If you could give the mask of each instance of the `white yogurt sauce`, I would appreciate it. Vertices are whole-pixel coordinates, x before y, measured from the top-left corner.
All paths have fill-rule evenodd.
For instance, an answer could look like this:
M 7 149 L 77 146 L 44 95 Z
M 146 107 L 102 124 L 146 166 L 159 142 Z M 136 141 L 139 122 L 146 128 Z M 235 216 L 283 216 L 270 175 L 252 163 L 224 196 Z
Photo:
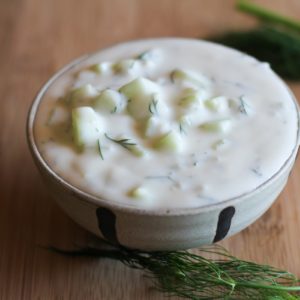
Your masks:
M 273 72 L 269 66 L 239 52 L 207 42 L 185 39 L 154 39 L 125 43 L 98 52 L 64 74 L 51 85 L 40 104 L 36 118 L 34 132 L 40 152 L 49 166 L 66 181 L 86 192 L 107 200 L 145 208 L 157 208 L 198 207 L 223 201 L 246 193 L 258 187 L 279 171 L 295 147 L 298 127 L 296 106 L 289 91 Z M 74 131 L 74 114 L 72 127 L 72 111 L 83 106 L 92 108 L 97 121 L 87 126 L 89 142 L 80 146 Z M 152 80 L 147 95 L 137 97 L 118 92 L 120 88 L 135 79 Z M 110 111 L 109 105 L 97 100 L 102 91 L 108 88 L 114 91 L 116 107 Z M 167 142 L 163 139 L 168 133 L 172 137 Z M 91 126 L 96 126 L 96 131 L 92 133 Z M 87 89 L 80 95 L 83 86 Z

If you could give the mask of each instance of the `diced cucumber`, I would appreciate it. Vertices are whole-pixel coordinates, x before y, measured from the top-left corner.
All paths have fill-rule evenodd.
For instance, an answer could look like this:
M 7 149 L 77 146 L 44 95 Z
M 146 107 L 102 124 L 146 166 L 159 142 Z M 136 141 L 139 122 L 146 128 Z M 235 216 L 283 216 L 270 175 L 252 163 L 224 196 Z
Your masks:
M 185 97 L 194 95 L 198 93 L 199 91 L 199 89 L 194 89 L 196 88 L 187 87 L 189 88 L 184 88 L 182 92 L 182 97 Z
M 159 86 L 155 83 L 145 78 L 138 78 L 121 87 L 119 91 L 123 94 L 128 98 L 127 110 L 134 118 L 138 119 L 142 119 L 157 111 L 158 98 Z M 156 105 L 151 106 L 151 101 L 155 101 Z
M 176 132 L 172 131 L 168 133 L 157 139 L 154 144 L 154 148 L 158 150 L 164 151 L 172 153 L 180 152 L 182 149 L 182 142 L 180 137 Z
M 150 198 L 151 194 L 150 194 L 149 190 L 142 186 L 139 186 L 132 189 L 128 192 L 128 196 L 135 199 L 141 199 L 145 200 Z
M 154 82 L 146 78 L 140 77 L 136 79 L 123 86 L 118 90 L 123 94 L 129 99 L 139 97 L 145 97 L 159 92 L 159 86 Z
M 194 95 L 190 95 L 180 99 L 179 104 L 181 106 L 186 108 L 190 108 L 199 106 L 200 101 L 199 95 L 195 94 Z
M 90 70 L 98 74 L 103 74 L 110 70 L 110 63 L 106 62 L 101 62 L 103 63 L 98 63 L 91 66 L 90 65 Z
M 202 124 L 201 123 L 200 128 L 208 132 L 220 132 L 225 133 L 229 131 L 231 129 L 232 125 L 232 121 L 229 119 L 222 119 L 220 120 L 210 121 Z
M 109 113 L 114 114 L 112 113 L 120 112 L 123 106 L 122 103 L 124 101 L 123 96 L 117 91 L 109 89 L 105 89 L 107 90 L 102 91 L 99 96 L 97 96 L 94 100 L 94 108 L 98 111 Z
M 86 147 L 92 146 L 96 146 L 101 133 L 103 129 L 103 126 L 99 117 L 91 107 L 79 107 L 72 110 L 72 128 L 73 138 L 76 145 L 81 150 Z
M 181 82 L 185 82 L 190 83 L 198 87 L 205 88 L 208 83 L 208 81 L 207 79 L 202 76 L 204 75 L 197 74 L 192 72 L 179 69 L 176 69 L 171 72 L 170 77 L 173 83 L 178 81 Z
M 125 73 L 132 69 L 133 68 L 136 61 L 133 59 L 125 59 L 118 62 L 113 65 L 113 69 L 115 73 Z
M 73 106 L 85 104 L 94 97 L 98 95 L 98 91 L 93 85 L 89 84 L 86 84 L 78 88 L 76 88 L 72 90 L 67 98 L 67 102 Z
M 204 102 L 205 106 L 210 110 L 216 112 L 220 112 L 226 110 L 228 106 L 228 101 L 226 97 L 222 96 L 217 96 L 219 97 L 216 97 L 209 99 Z
M 156 137 L 164 134 L 170 131 L 170 128 L 167 122 L 156 116 L 151 116 L 145 121 L 143 131 L 144 129 L 144 136 L 147 138 L 152 137 Z

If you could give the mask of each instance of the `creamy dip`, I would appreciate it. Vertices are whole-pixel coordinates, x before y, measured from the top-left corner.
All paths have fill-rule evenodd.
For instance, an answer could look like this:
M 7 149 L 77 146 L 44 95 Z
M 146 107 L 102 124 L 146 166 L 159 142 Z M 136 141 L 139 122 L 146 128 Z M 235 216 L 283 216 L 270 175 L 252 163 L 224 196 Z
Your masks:
M 296 106 L 289 91 L 268 65 L 239 52 L 207 42 L 187 39 L 153 39 L 124 43 L 101 51 L 88 57 L 65 72 L 51 84 L 40 103 L 35 122 L 34 133 L 40 153 L 51 169 L 72 185 L 86 192 L 106 200 L 144 208 L 161 208 L 198 207 L 213 204 L 247 193 L 261 185 L 279 171 L 294 149 L 297 137 L 298 123 Z

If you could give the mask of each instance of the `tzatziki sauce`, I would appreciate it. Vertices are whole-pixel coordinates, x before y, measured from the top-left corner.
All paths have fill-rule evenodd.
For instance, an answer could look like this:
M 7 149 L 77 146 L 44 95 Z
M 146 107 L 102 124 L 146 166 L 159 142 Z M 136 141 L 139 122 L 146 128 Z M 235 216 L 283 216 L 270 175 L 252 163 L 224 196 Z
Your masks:
M 218 203 L 250 192 L 263 184 L 278 172 L 290 156 L 296 144 L 298 129 L 298 117 L 295 101 L 285 84 L 281 81 L 268 65 L 240 52 L 208 42 L 189 39 L 164 38 L 135 41 L 121 44 L 103 50 L 84 59 L 62 74 L 51 83 L 39 105 L 34 127 L 34 136 L 43 159 L 54 172 L 73 186 L 100 199 L 130 206 L 148 209 L 167 208 L 200 207 Z

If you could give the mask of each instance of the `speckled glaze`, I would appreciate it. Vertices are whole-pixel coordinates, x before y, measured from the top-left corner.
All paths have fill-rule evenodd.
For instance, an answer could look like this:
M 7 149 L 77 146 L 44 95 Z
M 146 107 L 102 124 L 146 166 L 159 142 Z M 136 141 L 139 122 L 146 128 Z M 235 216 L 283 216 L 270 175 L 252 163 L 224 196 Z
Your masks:
M 241 196 L 224 201 L 218 204 L 205 206 L 197 208 L 190 208 L 171 211 L 162 210 L 156 211 L 148 211 L 110 202 L 88 194 L 69 184 L 52 171 L 43 159 L 37 147 L 33 130 L 36 113 L 40 102 L 49 86 L 61 75 L 89 56 L 87 55 L 71 63 L 56 73 L 42 88 L 36 97 L 29 112 L 27 126 L 27 139 L 33 158 L 45 182 L 57 203 L 73 220 L 94 234 L 114 244 L 119 244 L 126 247 L 147 250 L 167 250 L 186 249 L 216 242 L 241 231 L 256 220 L 270 207 L 284 187 L 294 163 L 299 145 L 299 125 L 298 128 L 298 137 L 291 154 L 279 171 L 263 184 L 254 190 Z M 295 108 L 298 113 L 298 124 L 299 122 L 299 110 L 295 99 Z

